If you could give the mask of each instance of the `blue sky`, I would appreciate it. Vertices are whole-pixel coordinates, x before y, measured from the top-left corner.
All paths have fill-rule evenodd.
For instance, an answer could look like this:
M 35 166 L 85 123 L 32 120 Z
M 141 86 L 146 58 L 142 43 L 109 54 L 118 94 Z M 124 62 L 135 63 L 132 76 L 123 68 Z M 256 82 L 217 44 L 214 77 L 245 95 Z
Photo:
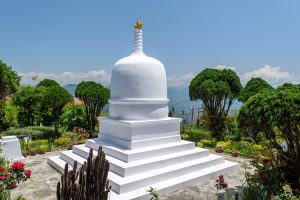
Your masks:
M 143 20 L 144 48 L 145 53 L 162 61 L 165 66 L 170 86 L 178 86 L 187 85 L 193 76 L 198 73 L 206 67 L 230 67 L 237 71 L 243 83 L 255 76 L 261 76 L 274 85 L 284 82 L 299 82 L 300 70 L 300 1 L 294 0 L 253 0 L 249 1 L 231 0 L 224 1 L 211 0 L 177 1 L 165 0 L 139 1 L 135 0 L 125 1 L 80 1 L 74 0 L 54 1 L 25 0 L 27 1 L 0 1 L 0 59 L 10 65 L 23 76 L 23 84 L 32 84 L 30 78 L 33 74 L 37 74 L 40 79 L 47 77 L 56 79 L 63 84 L 89 79 L 108 84 L 111 71 L 114 63 L 131 52 L 133 44 L 133 25 L 137 19 Z

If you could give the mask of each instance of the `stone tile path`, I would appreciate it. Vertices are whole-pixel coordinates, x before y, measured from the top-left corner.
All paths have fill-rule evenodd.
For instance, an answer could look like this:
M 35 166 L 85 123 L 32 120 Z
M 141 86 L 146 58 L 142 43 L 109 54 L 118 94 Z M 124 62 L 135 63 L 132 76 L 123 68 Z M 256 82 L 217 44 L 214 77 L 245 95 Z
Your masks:
M 54 169 L 47 164 L 47 157 L 57 155 L 60 153 L 58 152 L 52 152 L 42 155 L 30 156 L 26 157 L 25 167 L 32 170 L 32 178 L 26 182 L 19 184 L 17 188 L 11 190 L 12 199 L 16 198 L 20 193 L 28 200 L 56 200 L 56 187 L 61 175 Z M 166 196 L 163 196 L 159 199 L 164 200 L 214 200 L 215 198 L 216 189 L 214 188 L 215 180 L 208 180 L 210 181 L 203 182 L 187 188 L 183 190 L 174 192 Z M 241 167 L 239 170 L 224 176 L 230 188 L 237 186 L 241 186 L 244 178 L 244 169 Z M 249 162 L 249 160 L 240 157 L 236 158 L 232 157 L 229 155 L 224 155 L 227 160 L 235 161 L 240 163 Z

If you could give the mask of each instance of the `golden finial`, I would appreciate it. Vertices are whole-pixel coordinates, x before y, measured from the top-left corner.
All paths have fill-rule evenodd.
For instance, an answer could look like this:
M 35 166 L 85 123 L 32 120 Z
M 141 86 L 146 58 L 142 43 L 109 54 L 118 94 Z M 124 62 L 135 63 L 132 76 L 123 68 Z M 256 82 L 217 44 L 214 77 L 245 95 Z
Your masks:
M 135 29 L 141 30 L 143 25 L 141 21 L 139 20 L 138 20 L 135 25 Z

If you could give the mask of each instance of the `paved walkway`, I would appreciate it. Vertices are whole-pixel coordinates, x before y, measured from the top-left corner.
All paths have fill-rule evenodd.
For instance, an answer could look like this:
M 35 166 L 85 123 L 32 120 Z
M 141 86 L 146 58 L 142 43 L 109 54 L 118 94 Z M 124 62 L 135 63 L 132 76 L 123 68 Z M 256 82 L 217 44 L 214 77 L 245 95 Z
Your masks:
M 32 170 L 32 178 L 26 182 L 19 184 L 17 188 L 11 190 L 12 199 L 15 199 L 20 193 L 28 200 L 56 200 L 56 187 L 61 175 L 47 163 L 47 157 L 57 155 L 60 153 L 58 152 L 51 152 L 43 155 L 30 156 L 26 157 L 25 168 Z M 166 196 L 159 198 L 162 200 L 214 200 L 216 191 L 215 186 L 215 180 L 208 180 L 210 181 L 203 182 L 187 188 L 183 190 L 174 192 Z M 229 184 L 229 188 L 232 188 L 236 186 L 240 186 L 243 181 L 244 177 L 244 169 L 240 168 L 239 170 L 231 173 L 224 176 L 225 177 L 225 181 Z M 235 161 L 240 163 L 249 162 L 249 159 L 239 158 L 234 158 L 229 155 L 224 155 L 227 160 Z

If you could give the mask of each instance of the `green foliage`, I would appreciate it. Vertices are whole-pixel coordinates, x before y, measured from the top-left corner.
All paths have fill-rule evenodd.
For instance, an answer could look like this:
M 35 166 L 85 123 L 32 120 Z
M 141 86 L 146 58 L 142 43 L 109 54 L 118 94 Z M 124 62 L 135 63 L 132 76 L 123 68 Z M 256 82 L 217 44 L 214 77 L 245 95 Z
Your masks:
M 9 190 L 5 189 L 6 190 L 2 189 L 4 190 L 0 190 L 0 199 L 3 200 L 11 200 L 11 195 Z
M 300 163 L 300 91 L 300 85 L 287 84 L 280 87 L 273 91 L 263 91 L 250 98 L 241 108 L 238 116 L 239 126 L 243 128 L 251 127 L 257 131 L 262 133 L 266 139 L 270 142 L 271 146 L 276 149 L 277 153 L 274 161 L 277 167 L 276 170 L 280 171 L 284 175 L 284 179 L 280 179 L 281 183 L 286 182 L 290 183 L 293 189 L 300 188 L 300 173 L 299 169 Z
M 43 154 L 47 152 L 48 147 L 47 146 L 48 142 L 47 144 L 41 145 L 37 147 L 37 151 L 39 154 Z
M 155 188 L 151 187 L 150 188 L 150 189 L 146 191 L 149 192 L 151 196 L 150 200 L 159 200 L 159 196 Z
M 202 139 L 200 142 L 204 148 L 205 147 L 211 148 L 215 147 L 216 143 L 217 143 L 216 139 Z
M 37 87 L 27 86 L 25 86 L 20 88 L 18 92 L 14 95 L 13 100 L 13 104 L 18 106 L 21 108 L 21 112 L 26 120 L 24 125 L 29 126 L 27 125 L 32 126 L 34 123 L 36 116 L 35 116 L 39 109 L 41 103 L 42 95 L 42 89 Z
M 300 200 L 300 197 L 297 197 L 291 193 L 285 193 L 287 192 L 283 193 L 282 193 L 278 195 L 274 196 L 275 197 L 271 200 Z
M 242 142 L 230 142 L 230 144 L 225 147 L 224 148 L 224 152 L 227 153 L 232 153 L 232 151 L 239 151 L 240 155 L 244 157 L 252 158 L 254 153 L 255 152 L 252 144 L 248 142 L 244 141 L 240 141 Z
M 108 102 L 109 97 L 110 93 L 109 89 L 106 88 L 99 84 L 92 81 L 82 81 L 77 87 L 75 91 L 75 96 L 81 99 L 84 103 L 85 111 L 88 123 L 90 130 L 91 131 L 95 130 L 95 127 L 97 123 L 97 117 L 100 115 L 103 108 Z
M 281 175 L 279 171 L 273 170 L 277 168 L 276 163 L 274 163 L 272 158 L 270 158 L 264 157 L 266 158 L 254 159 L 250 162 L 250 165 L 244 164 L 244 168 L 246 169 L 245 174 L 245 182 L 243 186 L 245 189 L 245 191 L 250 190 L 252 193 L 253 198 L 251 199 L 271 199 L 271 196 L 279 194 L 284 191 L 282 189 L 282 184 L 280 180 L 281 179 Z M 254 172 L 250 171 L 254 168 Z
M 7 97 L 15 92 L 16 92 L 18 85 L 19 87 L 21 77 L 19 76 L 18 76 L 17 72 L 0 60 L 0 130 L 6 127 L 2 127 L 3 123 L 4 115 L 5 117 L 4 106 L 6 97 Z
M 56 146 L 63 147 L 67 147 L 70 142 L 70 139 L 62 137 L 55 139 L 54 142 L 55 147 Z
M 19 112 L 17 108 L 10 103 L 9 102 L 5 102 L 4 110 L 4 114 L 5 113 L 3 122 L 7 128 L 8 128 L 12 126 L 17 126 L 18 124 L 18 114 Z
M 58 136 L 59 121 L 60 115 L 61 117 L 62 111 L 63 109 L 66 104 L 72 101 L 73 97 L 69 94 L 67 90 L 59 86 L 54 86 L 47 88 L 47 89 L 44 94 L 43 99 L 43 103 L 42 105 L 49 108 L 51 111 L 54 122 L 55 131 Z
M 37 126 L 27 126 L 29 127 L 19 128 L 11 128 L 8 130 L 1 133 L 2 136 L 9 135 L 25 135 L 29 136 L 32 140 L 43 139 L 47 139 L 53 137 L 53 136 L 55 133 L 55 132 L 53 127 Z
M 243 88 L 239 97 L 238 96 L 239 101 L 246 102 L 249 98 L 262 91 L 263 90 L 273 90 L 273 87 L 264 80 L 261 78 L 251 78 L 247 83 L 245 87 Z
M 40 81 L 38 85 L 37 86 L 37 87 L 41 87 L 48 88 L 55 86 L 60 86 L 56 81 L 49 79 L 45 79 L 41 81 Z
M 212 69 L 206 68 L 193 79 L 189 87 L 189 93 L 190 99 L 194 101 L 199 100 L 203 102 L 204 109 L 206 113 L 209 118 L 209 128 L 212 132 L 213 137 L 214 137 L 218 140 L 222 139 L 224 133 L 226 129 L 225 120 L 231 106 L 234 101 L 236 100 L 240 93 L 242 87 L 239 78 L 233 70 L 227 69 L 220 70 L 218 69 Z
M 190 140 L 197 143 L 198 142 L 203 139 L 207 139 L 211 138 L 211 134 L 210 131 L 208 131 L 204 129 L 192 127 L 188 127 L 186 131 L 185 130 L 185 135 L 186 133 L 189 137 L 189 141 Z
M 87 126 L 87 121 L 86 114 L 82 105 L 76 105 L 70 104 L 66 106 L 65 106 L 62 112 L 64 112 L 63 113 L 60 118 L 60 121 L 62 125 L 64 131 L 72 131 L 74 127 L 81 127 L 86 128 Z

